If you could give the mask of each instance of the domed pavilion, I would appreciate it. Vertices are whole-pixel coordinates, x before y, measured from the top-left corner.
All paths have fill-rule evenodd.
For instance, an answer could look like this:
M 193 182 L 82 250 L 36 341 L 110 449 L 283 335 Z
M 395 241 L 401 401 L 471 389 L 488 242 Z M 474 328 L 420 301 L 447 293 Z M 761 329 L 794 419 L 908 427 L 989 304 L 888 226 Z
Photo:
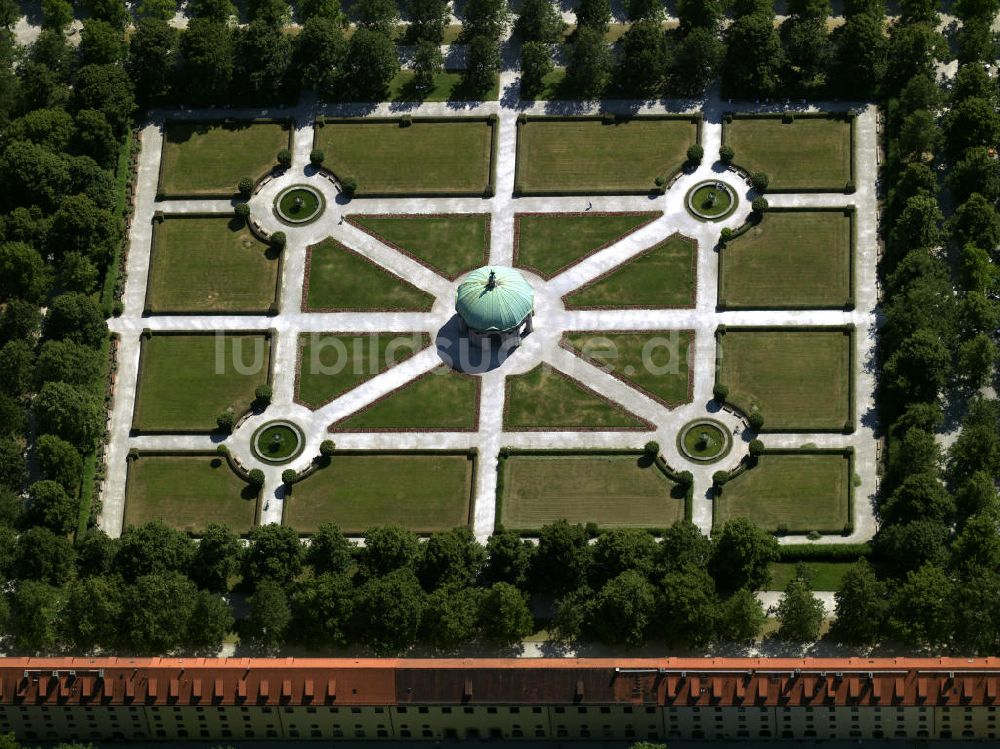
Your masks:
M 463 332 L 468 332 L 471 341 L 480 346 L 487 339 L 509 346 L 519 344 L 524 336 L 532 332 L 532 319 L 534 311 L 534 291 L 522 274 L 512 268 L 500 266 L 485 266 L 471 272 L 458 287 L 456 301 L 456 311 L 460 318 Z

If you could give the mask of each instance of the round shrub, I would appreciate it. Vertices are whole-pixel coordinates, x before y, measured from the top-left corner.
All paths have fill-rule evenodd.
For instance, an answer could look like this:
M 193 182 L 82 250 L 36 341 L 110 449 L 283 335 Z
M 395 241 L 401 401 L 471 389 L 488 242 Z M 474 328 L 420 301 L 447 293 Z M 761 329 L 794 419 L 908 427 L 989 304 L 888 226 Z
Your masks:
M 267 384 L 262 384 L 257 387 L 255 391 L 255 399 L 260 404 L 266 405 L 270 403 L 273 395 L 273 391 L 271 385 Z
M 665 177 L 661 175 L 657 175 L 654 180 L 654 184 L 658 187 L 664 187 L 666 183 Z
M 124 304 L 122 300 L 118 299 L 113 302 L 112 308 L 112 313 L 114 317 L 119 317 L 123 314 L 124 310 Z
M 412 124 L 412 115 L 406 114 L 401 117 L 399 122 L 399 126 L 403 128 L 410 127 Z
M 693 482 L 693 475 L 691 471 L 683 471 L 677 474 L 677 479 L 679 483 L 686 486 L 690 486 Z
M 322 164 L 324 160 L 325 156 L 323 149 L 313 149 L 310 153 L 309 159 L 311 164 L 318 166 Z
M 759 411 L 755 410 L 748 415 L 747 420 L 750 426 L 755 430 L 760 430 L 764 424 L 764 419 L 763 414 Z
M 720 235 L 720 241 L 724 243 L 729 241 L 733 238 L 734 232 L 732 228 L 726 227 L 721 230 Z
M 719 150 L 719 154 L 720 160 L 725 164 L 731 164 L 735 156 L 735 151 L 731 145 L 723 144 Z
M 320 454 L 324 457 L 332 457 L 335 451 L 335 445 L 334 441 L 330 440 L 322 440 L 320 447 Z
M 218 416 L 216 421 L 219 430 L 224 433 L 231 433 L 235 424 L 235 416 L 233 412 L 229 411 L 224 411 Z
M 298 476 L 297 472 L 293 469 L 287 469 L 282 472 L 281 477 L 283 484 L 290 485 L 295 482 Z
M 702 162 L 704 155 L 704 149 L 702 145 L 698 144 L 692 144 L 687 150 L 687 161 L 692 164 L 698 165 Z
M 248 480 L 251 485 L 258 488 L 263 487 L 265 480 L 265 473 L 260 469 L 252 469 L 248 475 Z
M 229 450 L 228 446 L 223 444 L 219 444 L 216 450 L 217 454 L 224 456 L 229 456 Z
M 758 458 L 763 452 L 765 448 L 764 443 L 758 439 L 753 439 L 749 444 L 749 452 L 750 456 L 754 458 Z
M 340 179 L 340 185 L 345 195 L 350 198 L 354 196 L 358 188 L 358 183 L 355 177 L 350 176 L 346 176 Z
M 819 531 L 813 530 L 806 535 L 808 540 L 812 541 L 816 541 L 822 539 L 822 535 Z
M 756 172 L 751 175 L 751 186 L 756 190 L 763 193 L 767 188 L 769 184 L 769 180 L 768 175 L 764 172 Z
M 730 478 L 729 472 L 724 470 L 720 470 L 713 473 L 713 483 L 716 485 L 721 486 L 728 482 Z
M 660 444 L 656 441 L 648 441 L 644 446 L 644 452 L 648 455 L 654 456 L 660 453 Z
M 713 398 L 720 403 L 725 403 L 729 390 L 727 385 L 718 383 L 713 386 Z
M 240 202 L 235 205 L 234 210 L 235 215 L 245 221 L 249 218 L 250 214 L 250 208 L 248 204 L 244 202 Z
M 278 164 L 284 168 L 290 167 L 292 160 L 292 153 L 288 148 L 282 149 L 278 152 L 276 157 Z
M 245 198 L 249 198 L 253 192 L 254 182 L 250 177 L 243 177 L 238 184 L 238 191 L 241 196 Z
M 269 240 L 271 246 L 278 249 L 282 249 L 286 246 L 287 240 L 286 234 L 280 230 L 270 235 Z

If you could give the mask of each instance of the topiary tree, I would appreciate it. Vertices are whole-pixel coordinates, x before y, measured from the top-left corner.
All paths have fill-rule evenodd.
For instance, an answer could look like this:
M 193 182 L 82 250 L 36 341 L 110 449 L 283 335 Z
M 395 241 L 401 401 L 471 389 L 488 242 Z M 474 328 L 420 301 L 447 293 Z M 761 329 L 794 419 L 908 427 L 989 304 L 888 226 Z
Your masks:
M 692 472 L 687 470 L 679 473 L 676 477 L 678 482 L 686 486 L 690 486 L 693 482 L 693 476 Z
M 655 455 L 659 454 L 660 450 L 660 444 L 656 441 L 648 441 L 644 446 L 644 452 L 648 455 Z
M 768 201 L 763 197 L 758 197 L 753 200 L 751 204 L 753 212 L 759 215 L 764 213 L 768 207 Z
M 747 420 L 749 424 L 754 430 L 759 431 L 762 427 L 764 423 L 764 415 L 758 410 L 754 410 L 748 415 Z
M 702 162 L 704 155 L 704 149 L 702 145 L 698 144 L 692 144 L 687 151 L 687 160 L 690 164 L 697 165 Z
M 734 232 L 731 228 L 727 227 L 721 230 L 720 235 L 720 243 L 724 244 L 729 241 L 733 238 Z
M 727 165 L 733 162 L 735 155 L 735 151 L 733 147 L 727 144 L 720 145 L 719 153 L 720 161 Z
M 310 153 L 309 159 L 311 164 L 318 166 L 322 164 L 324 160 L 325 156 L 323 149 L 313 149 Z
M 730 475 L 728 471 L 720 470 L 713 473 L 713 483 L 718 486 L 721 486 L 728 482 Z
M 764 172 L 756 172 L 751 175 L 751 187 L 761 193 L 765 192 L 769 184 L 769 176 Z
M 273 392 L 272 385 L 264 383 L 258 386 L 255 391 L 255 402 L 260 405 L 265 406 L 271 403 Z
M 286 234 L 280 230 L 270 235 L 269 240 L 271 246 L 278 249 L 282 249 L 286 246 L 287 240 Z
M 749 452 L 750 456 L 754 458 L 758 458 L 763 452 L 765 448 L 764 443 L 758 439 L 753 439 L 749 444 Z
M 221 413 L 216 420 L 219 431 L 227 434 L 232 432 L 235 424 L 235 416 L 233 412 L 228 410 Z
M 725 403 L 729 390 L 727 385 L 720 383 L 716 383 L 713 388 L 713 398 L 720 403 Z
M 245 198 L 249 198 L 253 192 L 254 182 L 250 177 L 243 177 L 238 184 L 238 191 L 241 196 Z
M 245 221 L 249 218 L 250 214 L 250 209 L 249 205 L 245 202 L 238 202 L 234 207 L 234 214 L 239 218 Z
M 279 150 L 276 156 L 277 161 L 280 166 L 286 169 L 291 166 L 292 158 L 292 153 L 288 148 Z
M 248 475 L 248 480 L 251 486 L 258 488 L 263 487 L 265 480 L 265 473 L 260 469 L 252 469 Z
M 320 447 L 320 452 L 321 456 L 326 457 L 332 457 L 335 451 L 335 445 L 334 441 L 330 440 L 322 440 Z
M 358 183 L 355 177 L 349 176 L 340 177 L 340 185 L 343 192 L 348 198 L 352 198 L 355 194 L 358 188 Z
M 287 485 L 292 485 L 296 480 L 299 474 L 293 469 L 289 468 L 284 470 L 281 475 L 282 482 Z

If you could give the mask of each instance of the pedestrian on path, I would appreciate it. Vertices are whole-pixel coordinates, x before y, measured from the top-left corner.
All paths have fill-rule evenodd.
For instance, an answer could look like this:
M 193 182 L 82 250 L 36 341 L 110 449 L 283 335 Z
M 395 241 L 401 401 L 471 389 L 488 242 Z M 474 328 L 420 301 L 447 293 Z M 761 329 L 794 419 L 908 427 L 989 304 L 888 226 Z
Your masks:
M 592 201 L 588 201 L 588 205 L 587 206 L 586 211 L 590 211 L 592 208 Z

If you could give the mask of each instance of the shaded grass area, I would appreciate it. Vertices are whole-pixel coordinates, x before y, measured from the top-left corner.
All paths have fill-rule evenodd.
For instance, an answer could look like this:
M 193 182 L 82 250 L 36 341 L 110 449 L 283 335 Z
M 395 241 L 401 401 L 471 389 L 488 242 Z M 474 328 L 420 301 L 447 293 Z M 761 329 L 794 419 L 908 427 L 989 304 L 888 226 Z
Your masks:
M 430 533 L 468 524 L 471 493 L 475 462 L 466 454 L 334 454 L 329 465 L 293 486 L 291 495 L 285 502 L 283 522 L 303 534 L 313 534 L 321 523 L 335 523 L 345 533 L 359 535 L 372 526 L 397 525 L 419 533 Z
M 507 429 L 650 429 L 647 423 L 618 404 L 610 401 L 577 381 L 542 363 L 528 373 L 507 377 L 503 427 Z
M 333 239 L 328 238 L 310 248 L 307 261 L 304 311 L 378 311 L 428 311 L 433 307 L 434 297 Z
M 354 215 L 348 219 L 349 223 L 365 230 L 391 246 L 399 247 L 433 269 L 452 279 L 465 272 L 486 264 L 488 255 L 490 218 L 489 214 L 455 214 L 450 216 L 422 216 L 418 215 L 398 216 Z
M 653 462 L 633 455 L 510 455 L 503 462 L 500 522 L 504 528 L 520 531 L 530 531 L 560 519 L 573 523 L 594 523 L 603 528 L 626 527 L 665 528 L 684 518 L 684 489 L 668 479 Z
M 791 123 L 785 123 L 779 118 L 737 118 L 725 125 L 725 142 L 735 149 L 735 163 L 750 172 L 763 171 L 769 175 L 769 189 L 785 190 L 807 188 L 827 188 L 841 191 L 851 179 L 851 147 L 850 122 L 844 119 L 830 118 L 797 118 Z
M 811 577 L 811 589 L 818 591 L 836 591 L 840 589 L 841 583 L 848 570 L 856 563 L 852 562 L 837 562 L 812 561 L 801 563 L 806 566 Z M 776 562 L 769 565 L 771 577 L 770 590 L 784 590 L 788 583 L 795 578 L 797 563 L 789 562 Z
M 819 454 L 802 451 L 802 454 L 782 453 L 761 455 L 756 465 L 727 482 L 715 499 L 714 523 L 720 526 L 730 519 L 741 517 L 751 519 L 762 528 L 771 532 L 807 533 L 814 530 L 835 531 L 844 527 L 849 521 L 849 493 L 851 489 L 850 459 L 843 454 Z
M 565 296 L 564 301 L 567 309 L 606 308 L 644 309 L 693 307 L 695 302 L 696 280 L 696 242 L 679 235 L 675 235 L 627 261 L 622 265 Z
M 535 272 L 545 278 L 549 278 L 590 254 L 621 239 L 660 216 L 660 212 L 628 213 L 515 214 L 515 265 Z
M 720 358 L 719 381 L 730 389 L 727 400 L 745 413 L 760 409 L 764 417 L 764 428 L 771 431 L 800 430 L 841 430 L 851 418 L 850 399 L 852 335 L 841 330 L 801 330 L 792 328 L 773 330 L 743 330 L 730 328 L 720 339 Z
M 392 391 L 366 408 L 335 423 L 330 430 L 343 432 L 358 431 L 394 431 L 398 430 L 435 431 L 474 431 L 478 422 L 479 394 L 480 381 L 478 377 L 459 374 L 449 367 L 442 365 Z
M 620 332 L 586 331 L 563 334 L 562 342 L 581 356 L 667 405 L 691 402 L 691 377 L 688 356 L 694 337 L 693 331 L 664 331 Z
M 725 246 L 722 252 L 720 283 L 720 305 L 729 308 L 752 307 L 756 308 L 807 307 L 842 307 L 852 298 L 851 279 L 851 234 L 853 222 L 851 216 L 839 211 L 782 211 L 766 213 L 759 224 Z
M 484 92 L 473 91 L 463 82 L 463 71 L 455 70 L 443 70 L 434 74 L 431 88 L 422 90 L 415 85 L 413 70 L 403 69 L 390 81 L 388 89 L 388 100 L 400 102 L 475 101 L 496 101 L 499 96 L 499 75 L 495 75 L 493 85 Z
M 299 336 L 298 375 L 296 381 L 296 400 L 311 408 L 317 408 L 368 380 L 385 370 L 409 358 L 431 343 L 427 333 L 364 333 L 346 334 L 306 333 Z
M 190 123 L 175 121 L 166 124 L 162 157 L 160 192 L 166 195 L 236 194 L 238 183 L 242 177 L 259 178 L 274 165 L 278 151 L 288 147 L 289 133 L 282 125 L 268 123 L 227 125 L 223 123 Z
M 153 251 L 151 255 L 146 303 L 149 310 L 155 313 L 264 311 L 276 303 L 276 289 L 280 252 L 257 240 L 241 219 L 227 217 L 207 218 L 168 218 L 153 225 Z
M 400 195 L 423 193 L 479 194 L 485 191 L 490 180 L 492 137 L 492 128 L 486 119 L 445 122 L 414 121 L 408 128 L 396 121 L 341 122 L 327 124 L 316 131 L 317 146 L 328 154 L 324 165 L 340 177 L 351 176 L 358 181 L 357 195 L 373 194 Z
M 225 524 L 236 533 L 247 534 L 255 523 L 257 504 L 257 492 L 235 474 L 224 459 L 207 455 L 188 456 L 172 455 L 143 455 L 129 463 L 128 487 L 124 518 L 124 527 L 139 526 L 154 520 L 159 520 L 174 528 L 194 534 L 203 533 L 209 523 Z
M 518 129 L 518 152 L 515 190 L 527 194 L 538 192 L 580 191 L 607 192 L 653 189 L 655 178 L 673 171 L 685 161 L 687 148 L 697 140 L 697 126 L 690 120 L 654 120 L 634 119 L 608 124 L 599 119 L 566 120 L 553 118 L 546 120 L 531 119 Z
M 133 423 L 133 427 L 141 431 L 182 432 L 186 431 L 209 432 L 216 428 L 216 419 L 223 411 L 230 410 L 238 416 L 245 412 L 254 400 L 256 387 L 267 382 L 270 352 L 270 341 L 262 334 L 236 335 L 160 335 L 142 339 L 141 360 Z

